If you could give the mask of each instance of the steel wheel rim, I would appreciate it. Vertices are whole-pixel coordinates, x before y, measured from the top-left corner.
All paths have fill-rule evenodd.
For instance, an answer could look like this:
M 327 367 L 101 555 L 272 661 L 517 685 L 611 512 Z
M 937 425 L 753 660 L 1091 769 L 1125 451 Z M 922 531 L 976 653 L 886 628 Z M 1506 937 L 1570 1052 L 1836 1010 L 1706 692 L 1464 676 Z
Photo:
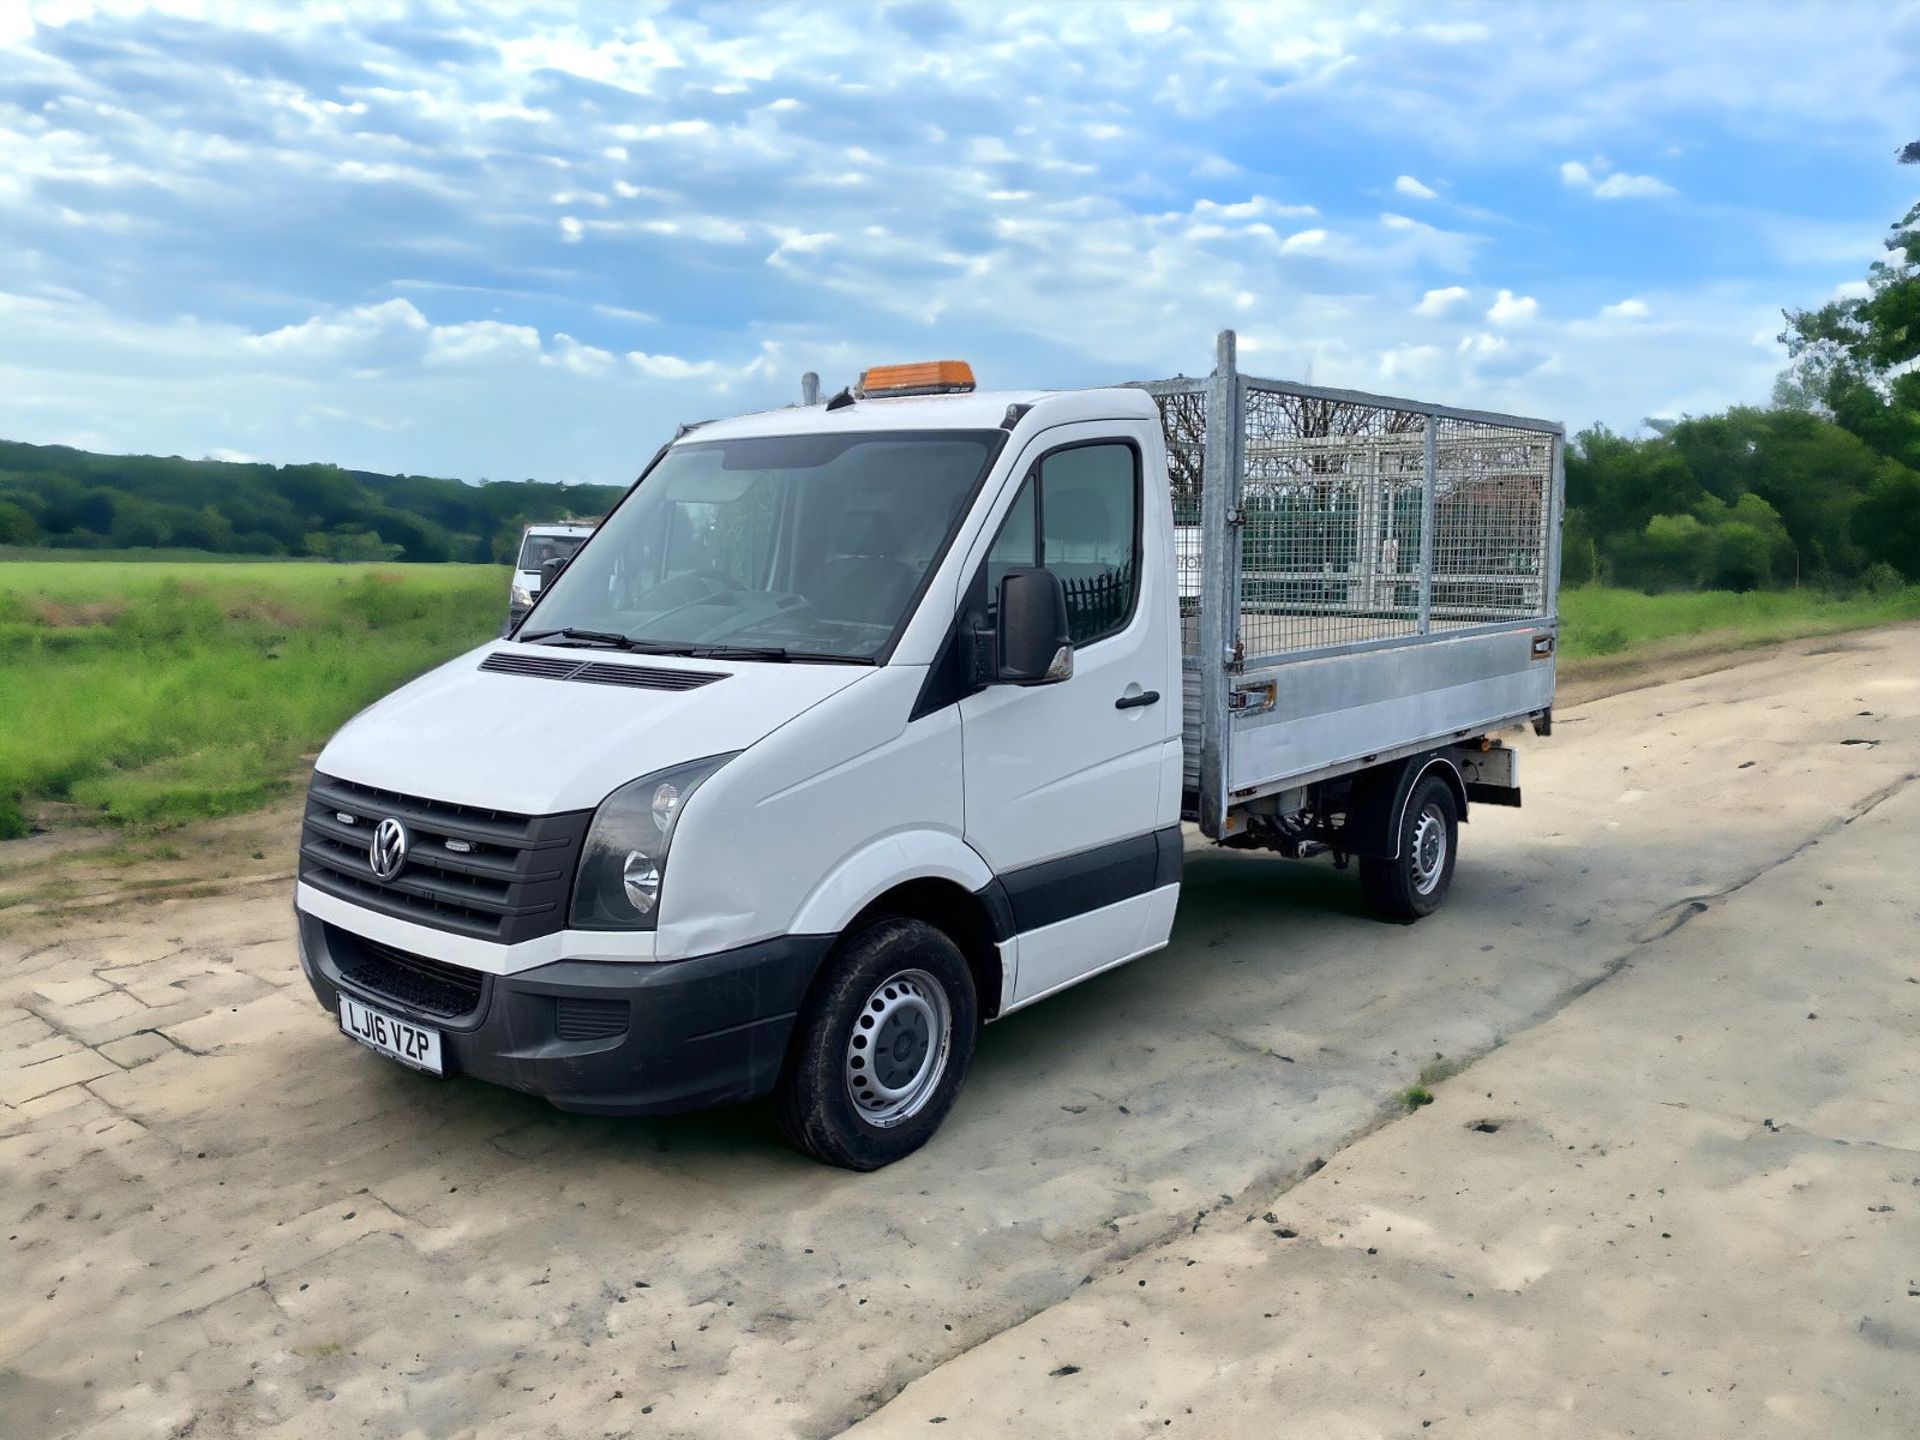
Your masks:
M 1445 819 L 1437 803 L 1430 803 L 1421 810 L 1416 821 L 1410 843 L 1412 876 L 1416 892 L 1424 896 L 1432 893 L 1437 887 L 1443 874 L 1447 857 L 1447 840 Z
M 850 1035 L 842 1065 L 848 1096 L 861 1119 L 879 1128 L 891 1128 L 912 1119 L 928 1105 L 945 1073 L 952 1040 L 951 1007 L 943 985 L 926 970 L 912 969 L 896 973 L 876 986 L 863 1004 Z

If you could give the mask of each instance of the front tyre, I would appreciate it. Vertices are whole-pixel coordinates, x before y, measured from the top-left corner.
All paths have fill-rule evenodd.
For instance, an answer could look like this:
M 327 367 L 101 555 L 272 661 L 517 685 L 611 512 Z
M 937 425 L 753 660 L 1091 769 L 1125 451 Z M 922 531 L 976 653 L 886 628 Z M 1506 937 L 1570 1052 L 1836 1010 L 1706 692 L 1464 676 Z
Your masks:
M 1458 846 L 1458 808 L 1451 788 L 1441 776 L 1429 773 L 1416 784 L 1408 799 L 1398 835 L 1398 855 L 1391 859 L 1361 857 L 1360 876 L 1364 895 L 1371 907 L 1387 918 L 1411 922 L 1437 910 L 1451 883 Z
M 864 927 L 844 940 L 800 1016 L 788 1062 L 774 1093 L 775 1111 L 785 1137 L 798 1148 L 830 1164 L 861 1171 L 875 1170 L 918 1150 L 941 1124 L 963 1084 L 972 1056 L 979 1012 L 971 974 L 961 951 L 942 930 L 918 920 L 888 916 Z

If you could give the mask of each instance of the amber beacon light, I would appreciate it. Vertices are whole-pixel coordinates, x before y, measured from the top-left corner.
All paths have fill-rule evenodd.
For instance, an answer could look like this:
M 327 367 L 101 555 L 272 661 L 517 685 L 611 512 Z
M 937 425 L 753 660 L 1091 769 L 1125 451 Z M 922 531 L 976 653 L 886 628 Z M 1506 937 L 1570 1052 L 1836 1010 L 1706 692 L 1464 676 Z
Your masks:
M 968 362 L 953 360 L 937 360 L 871 367 L 862 374 L 858 389 L 865 397 L 928 395 L 971 392 L 975 387 L 974 375 Z

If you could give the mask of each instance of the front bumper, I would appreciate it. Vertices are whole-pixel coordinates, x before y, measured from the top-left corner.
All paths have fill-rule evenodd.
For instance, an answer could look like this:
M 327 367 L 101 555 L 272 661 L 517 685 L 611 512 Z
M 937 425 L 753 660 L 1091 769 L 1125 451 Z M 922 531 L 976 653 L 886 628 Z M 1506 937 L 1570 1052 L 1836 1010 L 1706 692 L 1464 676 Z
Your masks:
M 322 1006 L 337 1015 L 340 992 L 439 1032 L 446 1074 L 469 1076 L 543 1097 L 562 1110 L 607 1114 L 662 1114 L 760 1098 L 773 1088 L 796 1014 L 833 937 L 789 935 L 723 953 L 677 961 L 634 963 L 562 960 L 509 976 L 470 974 L 477 988 L 470 1011 L 456 1016 L 410 1003 L 399 986 L 368 980 L 358 935 L 301 911 L 297 915 L 301 965 Z

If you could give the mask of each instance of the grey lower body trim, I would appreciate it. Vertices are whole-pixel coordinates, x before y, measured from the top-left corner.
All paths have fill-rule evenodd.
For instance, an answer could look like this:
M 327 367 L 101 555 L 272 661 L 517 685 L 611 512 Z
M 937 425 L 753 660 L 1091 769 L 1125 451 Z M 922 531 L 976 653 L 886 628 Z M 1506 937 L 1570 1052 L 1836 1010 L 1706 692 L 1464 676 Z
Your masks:
M 1179 882 L 1184 852 L 1179 825 L 1170 826 L 1000 874 L 979 894 L 992 919 L 998 942 Z

